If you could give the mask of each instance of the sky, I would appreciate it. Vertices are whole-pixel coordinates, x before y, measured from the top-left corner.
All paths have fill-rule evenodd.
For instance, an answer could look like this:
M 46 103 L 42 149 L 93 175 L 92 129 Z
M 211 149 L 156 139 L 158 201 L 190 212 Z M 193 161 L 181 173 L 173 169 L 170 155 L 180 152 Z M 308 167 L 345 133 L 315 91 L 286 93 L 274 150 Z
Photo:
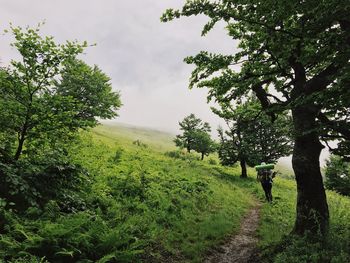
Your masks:
M 69 40 L 86 41 L 97 46 L 87 48 L 82 59 L 91 65 L 96 64 L 111 78 L 113 89 L 120 92 L 123 105 L 119 112 L 119 117 L 114 121 L 128 124 L 153 128 L 174 133 L 178 132 L 178 122 L 191 113 L 210 123 L 215 131 L 218 125 L 224 126 L 224 122 L 212 113 L 206 99 L 207 89 L 188 89 L 188 82 L 193 66 L 183 63 L 184 57 L 197 54 L 200 50 L 207 50 L 211 52 L 233 53 L 236 49 L 236 43 L 226 35 L 223 23 L 205 37 L 201 37 L 201 29 L 208 19 L 199 16 L 190 18 L 185 18 L 167 23 L 160 23 L 160 17 L 167 8 L 181 7 L 185 0 L 135 0 L 131 1 L 111 0 L 62 0 L 58 1 L 50 0 L 0 0 L 1 8 L 1 17 L 0 32 L 9 27 L 10 22 L 16 26 L 36 26 L 39 22 L 46 21 L 41 30 L 42 35 L 53 35 L 58 42 Z M 9 45 L 12 40 L 10 34 L 0 34 L 0 56 L 1 66 L 7 65 L 10 60 L 19 56 Z

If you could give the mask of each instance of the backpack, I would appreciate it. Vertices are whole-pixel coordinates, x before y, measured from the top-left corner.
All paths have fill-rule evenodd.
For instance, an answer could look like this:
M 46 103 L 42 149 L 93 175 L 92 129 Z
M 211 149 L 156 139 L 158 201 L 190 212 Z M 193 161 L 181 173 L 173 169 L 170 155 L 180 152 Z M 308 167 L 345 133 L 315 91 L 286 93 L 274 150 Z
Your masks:
M 270 170 L 263 169 L 258 172 L 258 176 L 259 180 L 263 183 L 272 183 L 271 172 Z

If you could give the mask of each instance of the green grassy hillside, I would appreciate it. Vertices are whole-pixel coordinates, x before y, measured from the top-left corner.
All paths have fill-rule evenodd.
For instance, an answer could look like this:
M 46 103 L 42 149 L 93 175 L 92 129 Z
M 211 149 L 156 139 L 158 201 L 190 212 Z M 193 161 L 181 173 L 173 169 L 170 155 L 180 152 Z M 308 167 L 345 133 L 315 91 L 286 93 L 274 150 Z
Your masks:
M 71 146 L 70 156 L 75 162 L 85 167 L 88 173 L 83 189 L 70 199 L 71 213 L 64 212 L 55 201 L 50 202 L 42 209 L 32 207 L 20 216 L 6 210 L 0 210 L 7 226 L 0 236 L 0 259 L 6 262 L 196 262 L 202 262 L 211 247 L 220 243 L 226 236 L 236 232 L 245 213 L 259 200 L 264 203 L 261 214 L 261 223 L 258 230 L 260 248 L 266 255 L 265 259 L 276 262 L 343 262 L 349 258 L 350 226 L 349 199 L 333 193 L 328 193 L 331 212 L 332 226 L 329 239 L 320 244 L 308 245 L 302 240 L 296 239 L 290 240 L 283 237 L 291 231 L 295 214 L 295 182 L 277 177 L 273 190 L 275 201 L 271 204 L 265 204 L 261 186 L 255 181 L 255 172 L 249 169 L 250 179 L 240 180 L 238 167 L 226 168 L 208 161 L 199 161 L 197 156 L 178 153 L 172 145 L 172 135 L 155 131 L 123 126 L 103 126 L 98 127 L 92 131 L 82 133 L 80 142 Z
M 104 137 L 109 138 L 113 140 L 113 142 L 118 142 L 121 146 L 127 141 L 127 145 L 131 141 L 139 140 L 143 142 L 152 147 L 153 150 L 158 150 L 163 151 L 170 150 L 174 150 L 175 146 L 173 142 L 175 135 L 173 134 L 162 131 L 129 125 L 125 124 L 115 123 L 106 123 L 99 126 L 94 129 L 93 132 L 95 135 Z
M 173 149 L 170 136 L 159 132 L 122 127 L 101 126 L 90 132 L 82 133 L 80 143 L 72 145 L 70 155 L 74 162 L 85 167 L 89 174 L 84 190 L 72 199 L 73 213 L 63 213 L 55 201 L 49 202 L 43 210 L 31 208 L 22 216 L 18 216 L 8 211 L 4 211 L 7 223 L 5 233 L 0 236 L 0 259 L 16 262 L 36 262 L 40 259 L 55 262 L 161 262 L 169 260 L 176 262 L 200 262 L 209 247 L 217 243 L 226 235 L 238 230 L 241 218 L 253 203 L 253 196 L 235 184 L 237 170 L 224 168 L 201 161 L 194 155 L 182 155 L 171 157 L 164 151 Z

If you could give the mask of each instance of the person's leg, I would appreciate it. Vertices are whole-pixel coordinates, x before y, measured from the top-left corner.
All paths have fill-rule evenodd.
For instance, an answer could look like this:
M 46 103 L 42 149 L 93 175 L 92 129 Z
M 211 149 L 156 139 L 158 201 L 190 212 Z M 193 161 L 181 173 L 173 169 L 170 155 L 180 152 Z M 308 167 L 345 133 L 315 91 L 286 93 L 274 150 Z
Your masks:
M 269 195 L 268 201 L 271 202 L 272 202 L 272 185 L 273 184 L 269 183 L 267 185 L 268 197 Z
M 264 183 L 262 182 L 261 184 L 265 194 L 266 200 L 269 201 L 269 197 L 268 190 L 266 183 Z
M 272 192 L 272 184 L 270 184 L 270 197 L 271 203 L 273 199 Z

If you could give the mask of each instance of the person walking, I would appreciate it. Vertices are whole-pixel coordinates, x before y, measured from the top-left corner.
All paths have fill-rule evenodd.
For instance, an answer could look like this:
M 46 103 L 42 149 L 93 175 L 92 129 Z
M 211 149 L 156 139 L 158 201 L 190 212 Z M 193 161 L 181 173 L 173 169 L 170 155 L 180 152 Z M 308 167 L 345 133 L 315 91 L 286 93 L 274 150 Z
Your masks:
M 261 182 L 262 187 L 265 193 L 266 200 L 269 202 L 272 202 L 273 197 L 272 196 L 272 187 L 273 179 L 275 176 L 277 172 L 272 172 L 272 170 L 268 169 L 259 169 L 257 173 L 257 180 Z M 261 163 L 261 165 L 265 165 L 265 163 Z

